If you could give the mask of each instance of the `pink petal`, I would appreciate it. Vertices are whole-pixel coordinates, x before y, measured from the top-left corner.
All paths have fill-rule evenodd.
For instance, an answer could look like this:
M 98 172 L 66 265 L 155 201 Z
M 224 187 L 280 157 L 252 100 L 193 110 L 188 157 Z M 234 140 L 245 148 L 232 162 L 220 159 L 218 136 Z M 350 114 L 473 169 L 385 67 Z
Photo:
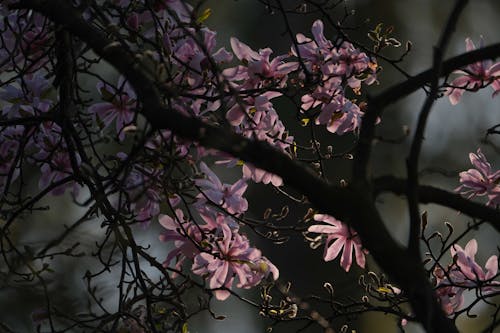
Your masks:
M 344 246 L 345 242 L 345 239 L 341 239 L 339 238 L 334 241 L 331 245 L 326 248 L 324 255 L 324 260 L 326 261 L 330 261 L 336 258 L 341 250 Z
M 226 281 L 229 268 L 229 266 L 228 262 L 224 260 L 220 266 L 218 267 L 210 278 L 209 283 L 210 288 L 214 289 L 223 286 Z
M 346 241 L 341 259 L 341 261 L 340 265 L 344 268 L 346 272 L 348 272 L 352 264 L 352 258 L 353 242 L 351 241 Z
M 498 258 L 495 254 L 494 256 L 491 256 L 487 261 L 485 265 L 485 267 L 487 271 L 485 277 L 486 280 L 493 278 L 497 273 L 498 271 Z

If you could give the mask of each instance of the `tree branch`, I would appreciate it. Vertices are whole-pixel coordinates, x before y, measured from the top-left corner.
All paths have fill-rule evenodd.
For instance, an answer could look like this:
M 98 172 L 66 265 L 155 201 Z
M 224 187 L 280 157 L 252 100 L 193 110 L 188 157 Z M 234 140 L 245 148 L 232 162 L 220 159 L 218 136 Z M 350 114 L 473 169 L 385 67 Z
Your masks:
M 408 249 L 411 254 L 420 258 L 420 241 L 419 239 L 421 222 L 420 217 L 418 193 L 419 178 L 418 173 L 419 157 L 422 147 L 427 120 L 439 92 L 439 79 L 441 75 L 443 57 L 459 17 L 468 2 L 467 0 L 457 0 L 453 9 L 448 18 L 439 40 L 438 46 L 434 48 L 433 65 L 433 73 L 431 83 L 431 88 L 421 109 L 418 120 L 417 125 L 410 149 L 410 153 L 406 161 L 408 178 L 407 181 L 407 196 L 410 219 L 410 227 Z
M 471 201 L 457 194 L 428 185 L 420 185 L 418 188 L 419 201 L 424 204 L 433 203 L 459 211 L 473 218 L 476 218 L 487 221 L 496 231 L 500 232 L 500 211 L 486 206 L 482 204 Z M 384 192 L 391 192 L 398 195 L 406 195 L 406 180 L 397 178 L 392 176 L 384 176 L 374 180 L 374 187 L 376 196 Z

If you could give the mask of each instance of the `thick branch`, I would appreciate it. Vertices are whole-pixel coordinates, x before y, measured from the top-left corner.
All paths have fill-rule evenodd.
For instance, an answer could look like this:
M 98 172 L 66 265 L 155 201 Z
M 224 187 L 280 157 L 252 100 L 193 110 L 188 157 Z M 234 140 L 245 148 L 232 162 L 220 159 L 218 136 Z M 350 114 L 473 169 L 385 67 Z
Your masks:
M 371 146 L 372 140 L 375 134 L 375 124 L 377 120 L 382 114 L 384 107 L 396 102 L 402 98 L 407 96 L 416 91 L 431 81 L 434 74 L 433 67 L 400 83 L 394 85 L 376 96 L 369 98 L 368 108 L 365 114 L 360 132 L 359 144 L 356 151 L 356 158 L 353 173 L 354 177 L 363 177 L 368 176 L 369 170 L 368 162 L 371 152 Z M 469 64 L 484 60 L 496 58 L 500 56 L 500 42 L 492 45 L 456 56 L 442 62 L 441 67 L 441 76 L 446 76 L 450 74 L 455 70 L 462 68 Z
M 439 79 L 441 74 L 443 57 L 452 34 L 458 21 L 459 16 L 467 4 L 468 0 L 457 0 L 453 9 L 442 32 L 438 45 L 434 48 L 433 67 L 433 75 L 430 83 L 431 88 L 421 109 L 418 120 L 417 125 L 410 149 L 410 153 L 406 161 L 407 167 L 408 180 L 407 195 L 410 219 L 409 250 L 411 254 L 420 257 L 419 239 L 420 227 L 420 216 L 418 194 L 419 177 L 418 176 L 419 156 L 422 148 L 427 121 L 434 103 L 438 95 L 439 89 Z
M 457 194 L 428 185 L 419 185 L 418 190 L 420 202 L 425 204 L 432 203 L 451 208 L 461 212 L 471 217 L 487 221 L 496 230 L 500 233 L 500 211 L 486 206 L 485 205 L 468 200 Z M 379 194 L 383 192 L 391 192 L 398 195 L 406 195 L 406 179 L 399 179 L 392 176 L 384 176 L 374 180 L 374 186 L 376 194 Z
M 429 82 L 430 82 L 433 76 L 433 68 L 430 68 L 400 83 L 394 85 L 373 98 L 380 107 L 383 107 L 392 104 L 416 91 Z M 441 77 L 444 77 L 450 74 L 454 71 L 476 62 L 490 59 L 494 59 L 500 56 L 500 42 L 489 46 L 458 55 L 442 62 L 441 69 Z

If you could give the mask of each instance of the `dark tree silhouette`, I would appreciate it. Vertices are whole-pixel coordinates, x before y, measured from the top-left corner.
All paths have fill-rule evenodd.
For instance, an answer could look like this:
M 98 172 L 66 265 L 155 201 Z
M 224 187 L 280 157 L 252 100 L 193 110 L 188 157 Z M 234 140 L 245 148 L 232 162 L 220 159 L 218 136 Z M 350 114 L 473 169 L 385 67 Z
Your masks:
M 0 191 L 2 277 L 9 288 L 32 284 L 42 289 L 45 305 L 31 315 L 39 331 L 152 332 L 188 331 L 188 320 L 204 310 L 213 315 L 210 299 L 224 300 L 231 295 L 256 308 L 273 326 L 292 320 L 333 332 L 335 324 L 369 311 L 394 315 L 402 331 L 408 321 L 418 322 L 429 332 L 458 332 L 454 321 L 482 301 L 495 311 L 487 330 L 493 332 L 498 325 L 498 257 L 492 255 L 483 269 L 474 259 L 478 244 L 473 238 L 462 248 L 471 231 L 488 222 L 497 233 L 500 229 L 500 172 L 494 169 L 480 150 L 470 156 L 474 168 L 460 174 L 460 194 L 420 183 L 419 160 L 427 122 L 435 101 L 444 95 L 455 105 L 465 91 L 475 91 L 489 86 L 500 92 L 500 64 L 491 61 L 500 55 L 500 43 L 474 49 L 469 39 L 467 52 L 445 60 L 444 55 L 457 22 L 468 1 L 456 0 L 435 47 L 432 68 L 412 76 L 398 66 L 404 57 L 411 56 L 411 43 L 395 60 L 385 55 L 386 49 L 402 46 L 382 24 L 367 32 L 374 45 L 364 45 L 350 38 L 345 24 L 351 15 L 342 1 L 302 1 L 292 5 L 284 1 L 255 1 L 281 17 L 280 23 L 290 41 L 291 52 L 271 57 L 271 49 L 254 50 L 234 37 L 230 40 L 232 52 L 215 46 L 215 33 L 203 25 L 210 12 L 201 1 L 187 4 L 177 0 L 4 0 L 0 5 L 0 79 Z M 362 298 L 343 303 L 336 299 L 331 284 L 325 284 L 325 294 L 311 297 L 309 308 L 299 306 L 306 298 L 279 280 L 278 268 L 244 234 L 252 232 L 278 244 L 291 235 L 301 235 L 315 247 L 326 239 L 324 261 L 340 257 L 340 266 L 348 272 L 354 263 L 364 269 L 367 255 L 378 263 L 382 272 L 364 270 L 359 282 Z M 373 177 L 370 166 L 377 127 L 387 106 L 421 89 L 426 92 L 406 158 L 407 178 Z M 46 197 L 71 196 L 73 204 L 85 211 L 59 234 L 33 248 L 16 241 L 15 233 L 27 222 L 45 211 Z M 87 256 L 98 260 L 98 268 L 90 265 L 83 278 L 87 286 L 86 307 L 68 311 L 57 304 L 51 261 L 61 257 L 83 266 Z M 290 216 L 286 206 L 277 215 L 268 209 L 260 221 L 245 215 L 249 204 L 244 195 L 249 181 L 276 188 L 276 193 L 304 211 L 303 216 Z M 376 205 L 377 197 L 386 192 L 406 196 L 410 223 L 407 247 L 394 240 Z M 418 205 L 431 202 L 463 213 L 473 221 L 458 235 L 450 225 L 448 236 L 427 230 L 426 215 Z M 296 119 L 308 133 L 308 139 L 295 139 L 286 129 L 272 100 L 284 99 L 295 106 Z M 82 253 L 79 242 L 70 245 L 66 242 L 87 223 L 97 223 L 103 236 L 89 253 Z M 406 79 L 373 96 L 369 87 L 381 74 L 381 62 L 404 73 Z M 233 183 L 223 183 L 206 163 L 213 162 L 243 169 L 243 176 Z M 352 174 L 338 185 L 334 183 L 324 164 L 351 159 Z M 337 154 L 318 138 L 325 127 L 331 139 L 344 134 L 353 141 L 353 148 Z M 110 306 L 100 293 L 99 284 L 110 271 L 117 272 L 115 302 Z M 310 33 L 297 34 L 289 19 L 293 15 L 316 17 Z M 159 222 L 161 243 L 142 245 L 137 235 L 143 232 L 154 233 Z M 261 287 L 259 300 L 245 299 L 238 290 Z M 330 312 L 321 316 L 310 308 L 316 304 L 328 304 Z M 474 290 L 475 301 L 464 305 L 463 291 Z M 84 80 L 97 80 L 97 93 L 88 90 Z M 158 258 L 153 254 L 154 246 L 164 246 L 165 256 Z M 487 204 L 471 201 L 472 196 L 488 196 Z M 487 135 L 498 135 L 498 125 L 493 124 Z M 1 319 L 0 326 L 6 332 L 14 331 Z M 324 32 L 325 26 L 336 33 L 333 39 Z M 453 260 L 446 264 L 443 257 L 451 252 Z M 461 75 L 448 84 L 450 75 Z

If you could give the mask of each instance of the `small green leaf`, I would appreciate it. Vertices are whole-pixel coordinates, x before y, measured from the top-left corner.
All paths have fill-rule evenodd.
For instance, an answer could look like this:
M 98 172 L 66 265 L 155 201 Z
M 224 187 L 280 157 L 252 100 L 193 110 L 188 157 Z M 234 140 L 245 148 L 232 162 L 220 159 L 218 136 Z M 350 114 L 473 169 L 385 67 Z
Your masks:
M 206 8 L 201 15 L 197 18 L 196 22 L 197 24 L 201 24 L 210 16 L 212 12 L 210 8 Z

